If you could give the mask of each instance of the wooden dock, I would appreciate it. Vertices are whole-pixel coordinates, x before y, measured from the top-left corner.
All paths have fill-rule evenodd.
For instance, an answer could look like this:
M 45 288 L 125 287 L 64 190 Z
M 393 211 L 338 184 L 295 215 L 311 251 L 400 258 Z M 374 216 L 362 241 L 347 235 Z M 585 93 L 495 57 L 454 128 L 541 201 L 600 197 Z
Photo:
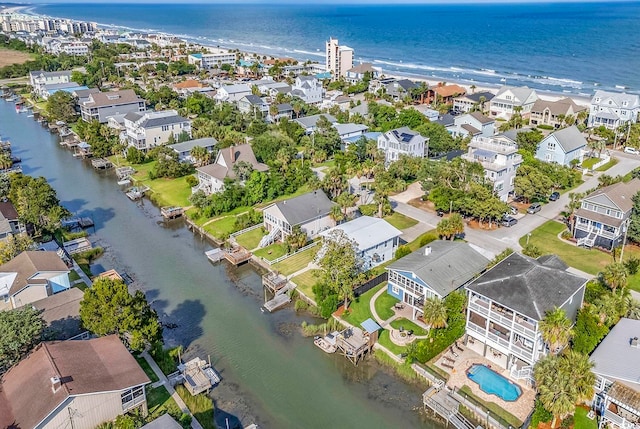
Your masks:
M 182 216 L 184 213 L 184 209 L 181 207 L 172 206 L 170 207 L 162 207 L 161 210 L 161 215 L 166 219 L 175 219 Z
M 90 241 L 86 237 L 82 237 L 77 239 L 71 240 L 63 243 L 63 246 L 66 252 L 70 255 L 83 252 L 92 249 L 93 247 Z
M 221 381 L 221 378 L 213 368 L 210 363 L 197 357 L 189 361 L 178 365 L 178 369 L 181 375 L 182 380 L 181 381 L 189 392 L 194 396 L 203 392 L 207 392 Z
M 237 266 L 250 260 L 252 256 L 251 252 L 250 252 L 242 247 L 237 247 L 229 251 L 224 254 L 224 258 L 233 265 Z
M 262 280 L 263 286 L 269 290 L 274 294 L 287 285 L 288 281 L 287 278 L 274 272 L 269 272 L 262 276 Z
M 91 160 L 91 163 L 94 168 L 99 169 L 108 169 L 112 167 L 114 165 L 108 159 L 102 158 L 96 158 Z
M 206 257 L 207 256 L 208 260 L 215 263 L 218 262 L 224 258 L 225 251 L 221 248 L 216 248 L 205 252 Z
M 131 188 L 125 193 L 130 200 L 135 201 L 136 201 L 142 198 L 147 190 L 149 190 L 149 188 L 145 186 L 137 187 L 139 186 L 135 186 Z
M 292 284 L 287 282 L 286 285 L 277 291 L 274 297 L 263 305 L 263 309 L 271 313 L 272 312 L 286 305 L 291 302 L 291 298 L 288 292 L 296 287 Z
M 449 395 L 447 388 L 441 380 L 423 393 L 423 403 L 425 408 L 429 408 L 446 420 L 447 423 L 451 423 L 456 429 L 476 429 L 476 427 L 463 416 L 459 411 L 459 402 Z

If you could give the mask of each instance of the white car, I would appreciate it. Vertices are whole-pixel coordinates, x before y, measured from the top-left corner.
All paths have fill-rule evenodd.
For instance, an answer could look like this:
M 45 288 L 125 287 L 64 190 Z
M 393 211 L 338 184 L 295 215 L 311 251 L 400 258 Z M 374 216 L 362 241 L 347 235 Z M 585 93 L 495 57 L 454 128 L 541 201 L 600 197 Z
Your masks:
M 638 149 L 631 147 L 625 147 L 624 150 L 625 154 L 626 153 L 637 155 L 640 154 L 640 152 Z

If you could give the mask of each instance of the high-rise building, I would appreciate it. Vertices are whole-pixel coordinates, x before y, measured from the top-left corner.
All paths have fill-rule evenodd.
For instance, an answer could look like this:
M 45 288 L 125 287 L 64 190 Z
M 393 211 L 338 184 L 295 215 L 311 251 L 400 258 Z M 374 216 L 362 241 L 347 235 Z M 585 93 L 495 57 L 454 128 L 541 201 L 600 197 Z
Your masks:
M 347 46 L 340 46 L 338 40 L 338 39 L 331 38 L 326 43 L 326 70 L 332 74 L 332 79 L 337 79 L 341 76 L 345 75 L 347 71 L 353 67 L 353 62 L 354 50 Z

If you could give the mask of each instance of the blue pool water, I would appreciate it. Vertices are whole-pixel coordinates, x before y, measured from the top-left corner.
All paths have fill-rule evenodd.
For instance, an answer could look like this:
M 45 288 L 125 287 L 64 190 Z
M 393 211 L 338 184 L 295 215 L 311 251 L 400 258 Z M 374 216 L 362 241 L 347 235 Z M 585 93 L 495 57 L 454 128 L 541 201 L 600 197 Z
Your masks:
M 479 364 L 475 364 L 467 371 L 467 377 L 479 385 L 480 389 L 486 393 L 495 395 L 506 401 L 515 401 L 522 394 L 520 387 L 514 384 L 504 377 L 484 365 Z

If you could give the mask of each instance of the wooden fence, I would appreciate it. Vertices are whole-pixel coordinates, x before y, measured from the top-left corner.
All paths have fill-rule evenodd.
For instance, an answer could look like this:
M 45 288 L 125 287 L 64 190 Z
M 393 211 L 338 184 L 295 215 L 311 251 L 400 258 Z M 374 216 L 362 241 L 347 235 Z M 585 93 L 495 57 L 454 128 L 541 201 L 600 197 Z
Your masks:
M 369 280 L 365 283 L 361 285 L 354 289 L 354 294 L 356 297 L 387 281 L 388 279 L 388 272 L 385 272 Z

